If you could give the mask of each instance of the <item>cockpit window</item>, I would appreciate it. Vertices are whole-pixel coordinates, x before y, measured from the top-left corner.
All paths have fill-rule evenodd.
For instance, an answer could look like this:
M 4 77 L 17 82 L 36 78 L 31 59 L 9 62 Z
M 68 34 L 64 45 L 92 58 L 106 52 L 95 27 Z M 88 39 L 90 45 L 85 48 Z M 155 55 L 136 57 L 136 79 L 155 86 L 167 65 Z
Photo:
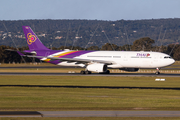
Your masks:
M 170 56 L 165 56 L 164 59 L 171 58 Z

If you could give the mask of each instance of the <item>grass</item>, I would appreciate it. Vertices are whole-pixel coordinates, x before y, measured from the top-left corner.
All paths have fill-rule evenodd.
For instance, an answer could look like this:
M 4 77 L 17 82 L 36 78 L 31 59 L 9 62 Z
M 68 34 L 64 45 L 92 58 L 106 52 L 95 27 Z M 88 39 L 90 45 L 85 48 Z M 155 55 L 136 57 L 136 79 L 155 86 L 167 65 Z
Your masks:
M 0 106 L 0 110 L 22 110 L 22 111 L 26 110 L 45 111 L 68 110 L 180 110 L 179 91 L 167 90 L 145 90 L 133 89 L 129 90 L 125 89 L 91 89 L 69 88 L 32 88 L 12 87 L 5 87 L 1 88 L 1 92 L 2 91 L 0 100 L 1 104 Z
M 0 85 L 57 85 L 62 86 L 62 85 L 85 86 L 117 86 L 137 87 L 179 87 L 180 82 L 179 77 L 168 77 L 164 78 L 167 80 L 164 82 L 158 82 L 154 80 L 158 77 L 128 77 L 110 76 L 0 76 Z
M 37 63 L 37 64 L 28 63 L 26 64 L 22 63 L 20 64 L 0 64 L 0 72 L 2 73 L 5 72 L 21 72 L 21 73 L 25 72 L 29 72 L 44 73 L 70 73 L 68 72 L 73 73 L 80 73 L 81 70 L 84 70 L 84 68 L 74 68 L 76 67 L 70 68 L 63 68 L 65 67 L 61 68 L 60 66 L 57 68 L 48 68 L 49 67 L 57 66 L 49 63 L 40 63 L 42 64 Z M 171 70 L 165 70 L 161 69 L 160 72 L 163 73 L 180 74 L 180 70 L 173 70 L 173 68 L 179 68 L 180 62 L 180 61 L 176 61 L 172 66 L 168 66 L 167 68 L 171 68 Z M 157 71 L 154 69 L 141 69 L 137 72 L 132 72 L 135 73 L 154 73 Z M 128 73 L 130 72 L 120 70 L 118 69 L 110 69 L 110 72 L 113 73 Z M 19 68 L 8 68 L 10 67 L 21 67 Z M 28 68 L 28 67 L 32 67 L 32 66 L 36 68 Z M 7 67 L 6 69 L 2 68 L 1 67 Z M 40 68 L 43 66 L 43 67 L 48 67 L 46 68 Z M 22 67 L 26 67 L 27 68 L 20 68 Z
M 81 70 L 84 70 L 84 68 L 13 68 L 11 69 L 0 69 L 0 71 L 1 73 L 6 72 L 22 72 L 20 73 L 29 72 L 44 73 L 68 73 L 69 71 L 73 71 L 77 73 L 80 73 Z
M 180 110 L 180 91 L 178 90 L 149 89 L 116 89 L 94 88 L 62 88 L 46 87 L 48 88 L 40 87 L 0 87 L 0 110 L 30 110 L 41 111 L 76 110 Z M 81 76 L 0 76 L 0 84 L 3 85 L 53 85 L 64 86 L 68 85 L 77 86 L 118 86 L 141 87 L 179 87 L 180 81 L 177 77 L 171 78 L 167 77 L 165 82 L 155 82 L 155 77 L 105 77 Z

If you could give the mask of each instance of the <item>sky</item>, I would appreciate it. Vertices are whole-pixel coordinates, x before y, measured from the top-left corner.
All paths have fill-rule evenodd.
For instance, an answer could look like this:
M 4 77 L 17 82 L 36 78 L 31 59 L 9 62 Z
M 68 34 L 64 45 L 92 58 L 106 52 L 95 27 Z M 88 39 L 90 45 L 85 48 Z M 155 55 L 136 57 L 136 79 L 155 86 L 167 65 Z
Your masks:
M 0 0 L 0 20 L 17 20 L 40 19 L 76 19 L 99 20 L 103 20 L 114 21 L 123 19 L 126 20 L 134 20 L 149 19 L 172 18 L 180 18 L 180 0 Z

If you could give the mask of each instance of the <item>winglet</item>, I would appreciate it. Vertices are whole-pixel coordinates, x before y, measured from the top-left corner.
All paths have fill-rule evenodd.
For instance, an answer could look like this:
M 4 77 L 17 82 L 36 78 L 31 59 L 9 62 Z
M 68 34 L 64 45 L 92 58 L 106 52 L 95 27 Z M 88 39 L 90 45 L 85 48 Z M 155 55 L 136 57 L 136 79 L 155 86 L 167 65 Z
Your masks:
M 27 42 L 30 50 L 48 50 L 48 48 L 46 48 L 36 35 L 33 31 L 29 26 L 22 26 L 26 39 Z

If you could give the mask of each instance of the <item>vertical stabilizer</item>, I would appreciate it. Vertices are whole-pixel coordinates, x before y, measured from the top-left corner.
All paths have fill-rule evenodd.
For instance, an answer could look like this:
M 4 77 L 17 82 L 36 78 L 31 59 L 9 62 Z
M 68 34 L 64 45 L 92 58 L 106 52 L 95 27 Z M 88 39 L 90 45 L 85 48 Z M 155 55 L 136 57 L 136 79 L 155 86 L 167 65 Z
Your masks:
M 45 47 L 36 35 L 29 26 L 22 26 L 26 39 L 28 45 L 30 50 L 47 50 L 49 49 Z

